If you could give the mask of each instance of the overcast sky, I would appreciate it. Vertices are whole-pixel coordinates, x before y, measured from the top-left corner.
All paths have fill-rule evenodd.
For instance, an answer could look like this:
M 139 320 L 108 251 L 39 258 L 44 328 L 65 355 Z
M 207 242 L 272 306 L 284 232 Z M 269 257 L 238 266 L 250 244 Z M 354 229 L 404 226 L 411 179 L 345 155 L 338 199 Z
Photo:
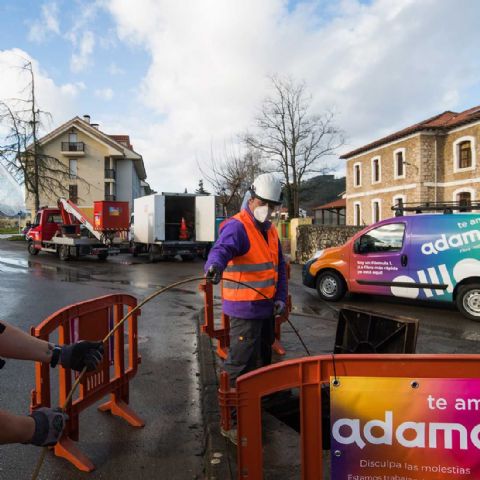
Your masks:
M 250 127 L 262 100 L 268 92 L 267 76 L 273 74 L 290 75 L 305 82 L 312 97 L 312 113 L 335 109 L 337 123 L 347 134 L 347 144 L 339 154 L 446 110 L 460 111 L 480 104 L 480 58 L 477 51 L 480 41 L 480 2 L 476 0 L 348 0 L 342 1 L 218 0 L 125 0 L 73 1 L 3 0 L 0 5 L 0 100 L 19 95 L 23 82 L 16 66 L 26 57 L 34 63 L 41 107 L 53 114 L 52 129 L 76 115 L 89 114 L 105 133 L 129 135 L 136 151 L 143 155 L 149 182 L 157 191 L 194 191 L 201 176 L 197 164 L 208 166 L 212 151 L 219 155 L 237 139 L 237 135 Z

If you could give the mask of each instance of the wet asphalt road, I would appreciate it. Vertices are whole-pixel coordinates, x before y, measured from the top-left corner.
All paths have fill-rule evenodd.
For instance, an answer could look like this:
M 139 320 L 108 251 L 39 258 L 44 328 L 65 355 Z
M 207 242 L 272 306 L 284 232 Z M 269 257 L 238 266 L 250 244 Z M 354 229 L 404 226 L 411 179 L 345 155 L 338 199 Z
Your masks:
M 80 415 L 80 447 L 98 469 L 91 474 L 81 473 L 65 461 L 48 454 L 39 479 L 188 479 L 201 478 L 203 469 L 203 429 L 200 410 L 196 326 L 194 313 L 202 307 L 202 298 L 197 292 L 197 282 L 166 293 L 143 307 L 139 322 L 139 349 L 142 359 L 137 375 L 131 382 L 130 405 L 146 422 L 144 429 L 134 429 L 118 418 L 99 412 L 92 407 Z M 35 257 L 28 257 L 23 243 L 0 240 L 0 318 L 26 330 L 60 308 L 79 301 L 117 292 L 132 294 L 140 300 L 157 289 L 179 280 L 202 273 L 202 262 L 186 263 L 181 262 L 148 264 L 146 258 L 135 259 L 129 255 L 123 255 L 101 262 L 94 258 L 80 261 L 62 262 L 52 255 L 42 253 Z M 28 412 L 31 390 L 34 386 L 34 363 L 9 360 L 0 374 L 0 407 L 19 414 Z M 8 445 L 0 447 L 0 480 L 30 478 L 41 450 L 31 446 Z
M 202 308 L 202 298 L 197 291 L 197 282 L 165 294 L 144 307 L 139 322 L 139 351 L 143 360 L 131 384 L 130 405 L 147 422 L 144 429 L 134 429 L 121 420 L 92 408 L 81 414 L 79 447 L 98 467 L 92 474 L 81 473 L 64 460 L 48 455 L 39 479 L 164 479 L 185 479 L 202 478 L 204 441 L 200 406 L 195 313 Z M 0 318 L 27 330 L 61 307 L 83 300 L 115 292 L 129 293 L 141 300 L 156 289 L 185 278 L 202 274 L 202 260 L 191 263 L 173 262 L 147 263 L 147 259 L 121 255 L 100 263 L 96 258 L 62 263 L 54 255 L 44 254 L 29 258 L 23 243 L 0 240 Z M 319 301 L 316 292 L 301 285 L 301 266 L 293 265 L 290 286 L 294 307 L 291 319 L 301 335 L 311 354 L 332 353 L 338 317 L 336 309 L 350 305 L 368 309 L 380 314 L 409 316 L 420 320 L 416 353 L 478 353 L 480 349 L 480 324 L 465 319 L 452 307 L 443 304 L 405 303 L 400 300 L 368 296 L 347 296 L 343 302 L 329 306 Z M 34 387 L 33 363 L 10 360 L 0 374 L 0 407 L 21 414 L 28 411 L 30 390 Z M 31 478 L 40 450 L 29 446 L 0 446 L 0 480 Z M 287 351 L 286 358 L 305 356 L 305 350 L 290 327 L 285 324 L 281 340 Z

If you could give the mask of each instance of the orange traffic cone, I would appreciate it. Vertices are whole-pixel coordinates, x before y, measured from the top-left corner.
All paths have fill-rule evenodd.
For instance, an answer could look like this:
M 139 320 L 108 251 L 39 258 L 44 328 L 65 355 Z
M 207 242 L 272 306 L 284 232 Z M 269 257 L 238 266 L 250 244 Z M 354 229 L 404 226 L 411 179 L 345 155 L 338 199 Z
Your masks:
M 179 240 L 188 240 L 188 231 L 185 219 L 182 216 L 181 223 L 179 236 Z

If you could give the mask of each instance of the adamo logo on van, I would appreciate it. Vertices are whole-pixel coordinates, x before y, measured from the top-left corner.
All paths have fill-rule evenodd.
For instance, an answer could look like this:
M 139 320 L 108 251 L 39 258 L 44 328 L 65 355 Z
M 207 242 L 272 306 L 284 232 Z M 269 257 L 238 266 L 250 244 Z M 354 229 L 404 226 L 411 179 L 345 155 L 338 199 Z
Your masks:
M 426 242 L 421 245 L 421 252 L 425 255 L 437 254 L 450 249 L 469 245 L 472 243 L 480 242 L 480 230 L 477 229 L 468 231 L 451 235 L 447 237 L 444 233 L 436 240 L 432 242 Z

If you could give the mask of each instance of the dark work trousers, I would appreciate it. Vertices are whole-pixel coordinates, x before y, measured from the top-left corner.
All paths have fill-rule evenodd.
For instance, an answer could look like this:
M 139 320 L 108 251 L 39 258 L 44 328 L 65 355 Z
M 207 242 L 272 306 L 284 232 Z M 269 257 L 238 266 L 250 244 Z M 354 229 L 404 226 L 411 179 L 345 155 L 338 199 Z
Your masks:
M 227 359 L 224 364 L 224 369 L 229 374 L 230 384 L 234 388 L 236 380 L 239 376 L 262 366 L 271 364 L 272 356 L 272 345 L 274 342 L 274 317 L 263 319 L 243 319 L 235 317 L 230 317 L 230 345 Z

